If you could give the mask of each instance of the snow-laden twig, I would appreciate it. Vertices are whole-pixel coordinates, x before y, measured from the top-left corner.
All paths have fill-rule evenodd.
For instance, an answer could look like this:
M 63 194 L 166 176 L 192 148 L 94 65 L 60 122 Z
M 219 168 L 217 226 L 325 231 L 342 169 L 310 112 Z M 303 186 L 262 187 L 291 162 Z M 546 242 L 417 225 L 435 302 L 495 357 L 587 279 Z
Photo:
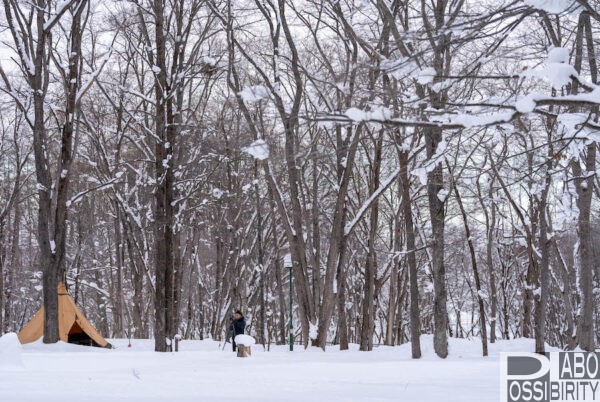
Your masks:
M 63 0 L 62 2 L 58 3 L 55 9 L 54 15 L 51 16 L 44 24 L 44 31 L 49 32 L 54 25 L 58 22 L 65 12 L 76 2 L 81 0 Z M 85 2 L 81 2 L 78 7 L 82 7 Z
M 356 225 L 364 215 L 366 211 L 371 205 L 390 185 L 398 175 L 400 172 L 400 168 L 398 167 L 383 181 L 375 192 L 365 201 L 352 220 L 345 226 L 344 231 L 344 235 L 348 236 Z
M 89 89 L 102 71 L 104 67 L 107 63 L 112 53 L 113 49 L 111 47 L 103 58 L 101 59 L 99 68 L 90 74 L 88 78 L 84 84 L 80 87 L 76 95 L 76 102 L 80 102 L 81 99 Z
M 99 185 L 86 190 L 80 192 L 74 196 L 66 202 L 66 206 L 69 207 L 74 203 L 77 202 L 87 194 L 94 191 L 110 187 L 114 185 L 119 179 L 118 177 L 112 179 L 108 182 L 99 184 Z

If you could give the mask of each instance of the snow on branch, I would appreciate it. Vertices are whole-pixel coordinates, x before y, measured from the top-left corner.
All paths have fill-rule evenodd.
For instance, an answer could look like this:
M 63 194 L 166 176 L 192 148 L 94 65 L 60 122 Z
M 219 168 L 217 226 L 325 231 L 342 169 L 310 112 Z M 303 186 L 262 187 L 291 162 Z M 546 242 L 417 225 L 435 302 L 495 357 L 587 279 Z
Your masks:
M 438 127 L 444 129 L 465 129 L 479 127 L 487 127 L 507 123 L 523 115 L 530 113 L 546 113 L 535 109 L 539 106 L 596 106 L 600 105 L 600 86 L 594 86 L 590 92 L 572 95 L 552 96 L 546 96 L 538 94 L 530 94 L 517 100 L 514 105 L 506 104 L 476 103 L 465 104 L 464 106 L 475 106 L 504 109 L 503 110 L 491 113 L 473 114 L 466 113 L 446 114 L 431 117 L 430 121 L 390 117 L 383 115 L 363 112 L 353 107 L 344 113 L 335 112 L 318 114 L 314 117 L 305 117 L 306 120 L 320 122 L 330 122 L 342 124 L 371 123 L 403 127 Z
M 578 7 L 576 4 L 578 2 L 571 0 L 522 0 L 526 5 L 536 9 L 544 11 L 551 14 L 560 14 L 570 9 L 572 10 Z
M 439 127 L 445 129 L 462 129 L 476 127 L 492 126 L 509 122 L 521 114 L 515 110 L 503 111 L 490 114 L 475 115 L 469 114 L 448 114 L 436 117 L 436 121 L 429 121 L 395 118 L 391 117 L 387 118 L 375 115 L 361 114 L 360 120 L 354 120 L 345 113 L 330 113 L 320 114 L 310 120 L 321 122 L 335 122 L 344 124 L 360 122 L 384 124 L 385 125 L 411 127 Z M 359 115 L 354 107 L 350 116 L 353 117 Z
M 242 151 L 261 161 L 269 158 L 269 151 L 268 144 L 262 139 L 258 139 L 246 147 L 242 148 Z
M 74 203 L 80 201 L 83 197 L 89 193 L 94 191 L 103 189 L 110 188 L 119 180 L 121 175 L 118 176 L 105 183 L 102 183 L 96 186 L 86 190 L 82 191 L 75 195 L 70 199 L 66 202 L 66 206 L 69 207 Z
M 55 9 L 54 15 L 51 16 L 44 24 L 44 31 L 50 31 L 52 28 L 60 19 L 69 8 L 76 2 L 81 0 L 61 0 L 63 1 L 58 3 Z M 82 6 L 83 2 L 78 5 Z
M 107 63 L 112 53 L 112 46 L 101 60 L 99 68 L 92 72 L 89 76 L 85 83 L 81 86 L 76 95 L 76 102 L 80 102 L 81 99 L 89 89 L 94 82 L 97 78 Z
M 112 297 L 111 296 L 110 293 L 106 290 L 99 287 L 99 285 L 95 282 L 89 282 L 83 279 L 78 279 L 80 285 L 82 285 L 95 290 L 104 296 L 108 298 Z M 75 284 L 76 280 L 76 279 L 71 277 L 67 277 L 68 284 L 71 285 Z
M 344 231 L 344 235 L 348 236 L 356 225 L 364 215 L 367 210 L 371 205 L 390 185 L 398 175 L 401 172 L 399 167 L 391 173 L 380 185 L 376 191 L 365 201 L 352 220 L 345 226 Z
M 269 98 L 269 91 L 264 85 L 260 85 L 253 86 L 247 87 L 242 90 L 238 94 L 246 104 L 250 104 L 265 99 Z

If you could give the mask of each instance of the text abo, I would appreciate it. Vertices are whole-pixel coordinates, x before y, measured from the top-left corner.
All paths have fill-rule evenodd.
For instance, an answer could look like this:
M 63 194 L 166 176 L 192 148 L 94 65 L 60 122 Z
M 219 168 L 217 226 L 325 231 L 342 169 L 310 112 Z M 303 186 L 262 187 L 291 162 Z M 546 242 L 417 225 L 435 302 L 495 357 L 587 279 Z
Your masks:
M 503 353 L 501 361 L 501 401 L 519 402 L 568 401 L 600 401 L 600 353 L 574 352 L 554 352 L 543 355 L 517 352 L 518 353 Z

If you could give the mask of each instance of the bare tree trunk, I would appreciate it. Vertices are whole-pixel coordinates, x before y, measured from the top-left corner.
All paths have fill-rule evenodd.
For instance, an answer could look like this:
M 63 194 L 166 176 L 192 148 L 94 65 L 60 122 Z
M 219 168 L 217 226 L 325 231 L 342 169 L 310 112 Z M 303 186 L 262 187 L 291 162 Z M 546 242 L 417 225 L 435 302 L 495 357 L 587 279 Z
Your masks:
M 144 316 L 143 299 L 144 275 L 142 271 L 141 263 L 136 263 L 137 259 L 131 237 L 133 235 L 132 231 L 126 231 L 125 240 L 126 240 L 131 276 L 131 280 L 133 287 L 133 317 L 134 333 L 135 337 L 142 338 L 147 337 L 147 332 L 143 317 Z M 130 226 L 125 224 L 125 220 L 123 226 L 124 230 Z
M 394 345 L 394 339 L 396 323 L 396 318 L 398 287 L 398 270 L 402 256 L 397 255 L 392 263 L 389 281 L 388 309 L 386 319 L 385 345 L 392 346 Z M 402 245 L 401 236 L 402 229 L 400 219 L 400 210 L 396 211 L 396 212 L 393 224 L 394 225 L 393 234 L 393 248 L 394 252 L 399 253 Z M 401 199 L 401 193 L 399 190 L 399 198 Z
M 536 353 L 545 354 L 546 326 L 547 311 L 549 299 L 550 283 L 549 248 L 548 232 L 547 199 L 551 184 L 551 172 L 553 168 L 554 152 L 552 144 L 552 129 L 550 126 L 548 133 L 548 149 L 546 165 L 545 182 L 538 202 L 540 226 L 539 227 L 539 246 L 541 254 L 541 258 L 539 266 L 540 282 L 540 288 L 535 298 L 536 303 L 535 326 L 536 330 L 535 333 Z
M 532 329 L 531 321 L 533 298 L 534 293 L 533 290 L 539 280 L 539 275 L 537 272 L 537 261 L 534 249 L 533 238 L 536 229 L 534 224 L 535 220 L 533 217 L 526 219 L 521 209 L 508 190 L 506 183 L 498 173 L 495 163 L 490 152 L 488 151 L 492 169 L 502 189 L 523 227 L 526 236 L 528 265 L 524 288 L 523 307 L 523 321 L 522 323 L 523 337 L 531 337 Z M 508 336 L 508 309 L 506 293 L 507 289 L 507 278 L 503 277 L 502 289 L 503 295 L 505 322 L 505 335 Z M 531 153 L 527 154 L 529 170 L 531 172 Z M 505 264 L 501 261 L 503 268 Z
M 312 198 L 311 202 L 312 206 L 311 214 L 312 224 L 312 236 L 313 260 L 312 267 L 313 289 L 313 294 L 315 309 L 315 313 L 319 315 L 319 308 L 321 297 L 321 253 L 320 221 L 319 194 L 319 175 L 317 161 L 317 154 L 316 150 L 312 152 L 313 157 L 312 160 Z
M 279 318 L 278 322 L 279 326 L 278 330 L 279 336 L 279 344 L 286 344 L 286 312 L 287 310 L 285 300 L 284 287 L 282 277 L 282 265 L 278 254 L 277 257 L 273 261 L 273 266 L 276 282 L 278 301 Z M 271 229 L 272 239 L 275 250 L 279 251 L 279 241 L 276 218 L 273 216 L 271 220 Z M 270 187 L 267 189 L 269 200 L 269 204 L 272 211 L 275 211 L 276 206 L 273 197 L 272 189 Z
M 594 308 L 593 270 L 595 264 L 594 259 L 591 226 L 590 222 L 593 191 L 596 166 L 596 143 L 592 142 L 586 147 L 585 164 L 585 173 L 581 169 L 579 160 L 571 163 L 575 179 L 575 184 L 578 197 L 577 204 L 579 211 L 578 224 L 579 246 L 579 268 L 578 283 L 581 299 L 581 311 L 577 324 L 577 344 L 586 351 L 595 351 Z M 598 70 L 596 60 L 589 14 L 582 12 L 592 82 L 597 84 L 598 80 L 597 74 Z M 598 106 L 594 106 L 592 112 L 596 114 L 597 121 Z
M 360 350 L 365 351 L 371 351 L 373 347 L 373 337 L 375 317 L 375 286 L 377 266 L 376 242 L 376 235 L 378 232 L 379 202 L 377 198 L 373 202 L 370 208 L 370 218 L 368 244 L 368 250 L 366 259 L 365 272 L 364 294 L 362 308 L 362 314 L 363 318 L 360 339 Z M 375 152 L 371 174 L 370 186 L 370 193 L 373 194 L 379 188 L 380 182 L 380 172 L 382 155 L 383 133 L 379 130 L 378 137 L 375 141 Z
M 527 271 L 525 281 L 525 285 L 523 303 L 523 318 L 522 327 L 523 337 L 528 338 L 532 338 L 533 328 L 532 322 L 533 304 L 534 294 L 533 289 L 536 284 L 536 276 L 535 272 L 537 268 L 530 260 Z M 533 252 L 529 249 L 528 253 L 530 254 Z
M 46 42 L 46 35 L 44 31 L 44 18 L 45 0 L 37 0 L 36 22 L 38 33 L 35 62 L 35 75 L 30 78 L 34 101 L 34 126 L 33 130 L 34 142 L 34 151 L 38 189 L 38 227 L 37 234 L 40 253 L 40 262 L 43 273 L 44 329 L 43 343 L 55 343 L 59 341 L 58 324 L 58 266 L 55 262 L 55 243 L 52 239 L 53 248 L 51 244 L 49 223 L 51 218 L 51 197 L 52 179 L 50 174 L 46 152 L 46 132 L 44 118 L 44 107 L 46 88 L 43 81 L 46 74 L 44 65 L 47 61 L 45 52 Z
M 187 252 L 191 246 L 187 245 L 182 249 L 182 231 L 180 230 L 173 234 L 173 262 L 172 285 L 171 289 L 172 295 L 172 308 L 171 319 L 172 337 L 180 333 L 180 329 L 182 288 L 182 278 L 184 271 L 184 267 L 183 262 L 191 260 Z M 175 225 L 174 221 L 171 225 Z
M 100 333 L 105 334 L 109 334 L 109 328 L 107 310 L 107 304 L 103 298 L 103 295 L 99 292 L 94 292 L 93 299 L 95 303 L 98 307 L 99 320 L 96 324 Z M 103 283 L 102 278 L 99 271 L 97 269 L 94 273 L 94 278 L 96 283 L 101 287 Z
M 490 323 L 490 343 L 495 343 L 496 339 L 496 332 L 498 308 L 498 301 L 496 283 L 496 275 L 494 271 L 493 260 L 493 254 L 494 234 L 496 223 L 496 207 L 493 201 L 493 179 L 491 179 L 489 184 L 488 197 L 487 197 L 490 201 L 491 212 L 488 211 L 481 193 L 481 188 L 479 180 L 477 180 L 477 188 L 479 201 L 485 216 L 486 232 L 486 260 L 489 282 L 489 290 L 491 302 Z
M 123 279 L 124 244 L 122 238 L 121 223 L 120 210 L 117 203 L 113 202 L 115 214 L 114 222 L 113 222 L 115 230 L 116 264 L 117 270 L 116 285 L 116 294 L 114 298 L 115 315 L 114 313 L 116 327 L 114 332 L 118 338 L 125 338 L 124 325 L 125 325 L 124 312 Z
M 411 348 L 412 358 L 417 359 L 421 357 L 420 338 L 420 320 L 419 293 L 417 271 L 417 265 L 415 253 L 416 246 L 411 197 L 410 190 L 410 182 L 408 174 L 408 151 L 403 150 L 399 154 L 400 168 L 400 175 L 405 232 L 406 232 L 406 241 L 408 273 L 410 285 L 410 328 Z
M 260 335 L 261 343 L 264 349 L 267 342 L 266 325 L 266 313 L 267 305 L 265 297 L 265 284 L 266 268 L 263 261 L 264 256 L 263 241 L 263 221 L 261 207 L 261 201 L 258 183 L 258 163 L 255 159 L 254 166 L 255 185 L 254 186 L 256 211 L 257 215 L 257 236 L 256 234 L 257 242 L 256 246 L 257 250 L 257 264 L 260 271 L 259 285 L 260 287 L 260 318 L 259 322 L 260 326 Z
M 5 254 L 1 245 L 3 244 L 4 236 L 4 221 L 0 219 L 0 334 L 4 334 L 5 324 L 5 309 L 5 296 L 4 298 L 5 290 L 4 272 L 5 258 Z
M 167 83 L 166 50 L 164 0 L 154 0 L 153 5 L 156 54 L 151 57 L 150 61 L 155 63 L 157 69 L 155 73 L 155 97 L 156 101 L 155 120 L 155 132 L 156 138 L 154 152 L 155 163 L 154 163 L 156 186 L 154 197 L 154 229 L 155 261 L 155 326 L 154 330 L 155 350 L 162 352 L 170 350 L 167 340 L 172 338 L 172 296 L 173 262 L 172 203 L 172 152 L 173 146 L 172 139 L 168 138 L 171 131 L 167 129 L 169 107 L 170 101 L 166 99 L 170 87 Z
M 575 323 L 572 299 L 572 293 L 570 281 L 569 270 L 556 241 L 556 237 L 552 237 L 550 241 L 554 250 L 555 262 L 556 260 L 556 266 L 560 272 L 560 276 L 562 280 L 562 286 L 558 282 L 557 285 L 560 289 L 563 302 L 565 306 L 565 312 L 567 324 L 565 336 L 566 338 L 566 350 L 573 350 L 576 346 L 576 340 Z M 553 232 L 552 228 L 549 221 L 549 231 Z
M 435 167 L 427 175 L 427 188 L 432 234 L 431 254 L 432 258 L 432 268 L 434 287 L 434 348 L 437 355 L 443 358 L 447 357 L 448 351 L 447 331 L 448 321 L 446 307 L 446 302 L 447 298 L 444 259 L 444 236 L 445 216 L 444 203 L 439 195 L 443 187 L 443 171 L 441 163 L 437 163 Z M 425 131 L 425 137 L 428 158 L 432 158 L 435 154 L 442 135 L 442 130 L 438 128 L 427 128 Z
M 472 268 L 475 281 L 476 290 L 476 294 L 479 310 L 479 321 L 481 334 L 482 350 L 483 356 L 488 356 L 487 325 L 485 315 L 485 309 L 482 294 L 481 284 L 473 240 L 472 240 L 470 227 L 467 219 L 467 215 L 458 188 L 454 179 L 452 179 L 452 183 L 459 208 L 461 213 L 470 254 Z M 459 317 L 456 322 L 460 322 Z
M 338 265 L 336 277 L 337 289 L 337 300 L 338 322 L 338 333 L 340 350 L 349 350 L 348 325 L 346 307 L 346 282 L 345 271 L 341 265 Z
M 89 12 L 86 0 L 81 0 L 72 4 L 68 66 L 65 78 L 66 99 L 64 123 L 61 135 L 61 141 L 56 188 L 56 197 L 55 210 L 50 214 L 51 204 L 49 191 L 44 191 L 40 191 L 40 210 L 39 218 L 54 223 L 51 225 L 42 223 L 43 230 L 52 230 L 52 239 L 49 246 L 50 256 L 48 267 L 44 272 L 44 343 L 53 343 L 59 341 L 58 326 L 58 296 L 57 292 L 58 282 L 66 278 L 65 265 L 65 259 L 67 232 L 68 199 L 70 176 L 70 170 L 73 159 L 73 139 L 76 128 L 76 119 L 79 109 L 78 94 L 81 83 L 81 74 L 80 67 L 82 54 L 81 43 L 87 17 L 82 21 L 83 14 Z M 45 128 L 43 122 L 37 123 L 38 118 L 43 120 L 45 88 L 37 97 L 35 112 L 37 130 L 44 148 L 40 151 L 45 159 Z M 42 31 L 41 35 L 47 35 L 47 29 L 44 25 L 43 11 L 38 16 L 38 28 Z M 50 174 L 46 165 L 42 177 L 41 183 L 51 182 Z M 50 236 L 45 235 L 40 247 L 43 258 L 48 251 L 44 240 Z M 40 50 L 38 54 L 40 66 L 38 72 L 45 69 L 41 67 L 44 51 Z M 43 0 L 38 0 L 38 7 L 43 5 Z M 39 81 L 39 88 L 44 85 Z M 36 85 L 39 79 L 35 77 Z

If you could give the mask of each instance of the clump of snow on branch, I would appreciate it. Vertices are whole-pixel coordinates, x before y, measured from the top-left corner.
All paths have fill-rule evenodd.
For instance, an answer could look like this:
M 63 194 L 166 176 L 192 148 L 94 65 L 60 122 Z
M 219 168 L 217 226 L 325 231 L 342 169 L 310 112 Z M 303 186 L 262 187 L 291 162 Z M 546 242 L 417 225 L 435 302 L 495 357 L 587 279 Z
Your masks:
M 385 107 L 381 106 L 373 108 L 371 111 L 365 111 L 361 109 L 353 107 L 347 109 L 344 115 L 351 120 L 356 122 L 367 121 L 384 121 L 390 119 L 392 115 L 391 110 Z
M 258 139 L 252 143 L 248 146 L 241 150 L 246 153 L 259 160 L 265 160 L 269 158 L 269 151 L 268 144 L 262 139 Z
M 454 115 L 450 114 L 441 115 L 440 117 L 432 118 L 429 120 L 443 123 L 460 125 L 466 128 L 490 125 L 499 124 L 511 121 L 514 114 L 514 111 L 501 111 L 494 113 L 484 113 L 475 115 L 463 113 Z
M 536 106 L 535 97 L 535 95 L 531 94 L 528 95 L 521 98 L 515 103 L 515 107 L 518 112 L 525 114 L 533 112 Z
M 569 59 L 569 50 L 562 47 L 553 47 L 548 53 L 547 57 L 547 61 L 550 63 L 568 63 Z
M 419 84 L 423 85 L 428 84 L 432 82 L 436 73 L 435 69 L 431 67 L 428 67 L 424 69 L 419 71 L 416 75 L 416 79 Z
M 567 49 L 560 47 L 555 47 L 550 50 L 548 54 L 546 65 L 544 72 L 545 77 L 550 81 L 554 89 L 559 89 L 570 83 L 572 76 L 578 76 L 576 70 L 568 63 L 569 59 L 569 53 Z
M 428 172 L 426 168 L 422 167 L 418 168 L 414 168 L 410 173 L 413 175 L 417 176 L 419 179 L 420 184 L 424 186 L 425 185 L 427 184 L 427 174 Z
M 269 93 L 268 89 L 264 86 L 260 85 L 255 85 L 257 86 L 252 86 L 244 88 L 243 90 L 238 93 L 239 95 L 246 104 L 250 104 L 267 98 L 269 97 Z
M 215 199 L 220 199 L 223 195 L 224 194 L 222 190 L 218 188 L 213 188 L 212 193 L 213 197 L 217 198 Z
M 410 173 L 418 177 L 421 185 L 425 186 L 427 183 L 427 174 L 433 171 L 438 164 L 442 162 L 444 155 L 448 145 L 445 139 L 438 144 L 435 153 L 430 159 L 424 166 L 413 169 Z
M 396 60 L 385 59 L 381 61 L 379 66 L 381 70 L 395 78 L 400 80 L 408 76 L 415 78 L 421 73 L 421 70 L 415 61 L 410 58 L 401 58 Z
M 351 120 L 358 122 L 366 120 L 366 112 L 360 109 L 356 108 L 353 107 L 346 110 L 345 115 Z
M 558 14 L 564 12 L 572 6 L 574 2 L 571 0 L 524 0 L 525 4 L 536 9 L 545 11 L 552 14 Z
M 204 64 L 211 67 L 215 67 L 217 65 L 217 61 L 214 57 L 208 56 L 203 56 L 200 61 Z
M 561 113 L 558 117 L 558 121 L 568 134 L 574 136 L 577 138 L 588 139 L 593 141 L 600 142 L 600 132 L 597 130 L 583 126 L 583 125 L 588 119 L 588 113 Z M 577 157 L 584 151 L 580 147 L 581 143 L 570 143 L 569 148 L 571 157 Z M 578 149 L 571 150 L 571 147 L 574 147 Z
M 400 168 L 398 168 L 393 172 L 384 180 L 382 182 L 377 190 L 366 200 L 358 211 L 353 219 L 345 226 L 344 232 L 347 236 L 353 228 L 362 217 L 375 199 L 377 199 L 389 186 L 393 182 L 400 172 Z

